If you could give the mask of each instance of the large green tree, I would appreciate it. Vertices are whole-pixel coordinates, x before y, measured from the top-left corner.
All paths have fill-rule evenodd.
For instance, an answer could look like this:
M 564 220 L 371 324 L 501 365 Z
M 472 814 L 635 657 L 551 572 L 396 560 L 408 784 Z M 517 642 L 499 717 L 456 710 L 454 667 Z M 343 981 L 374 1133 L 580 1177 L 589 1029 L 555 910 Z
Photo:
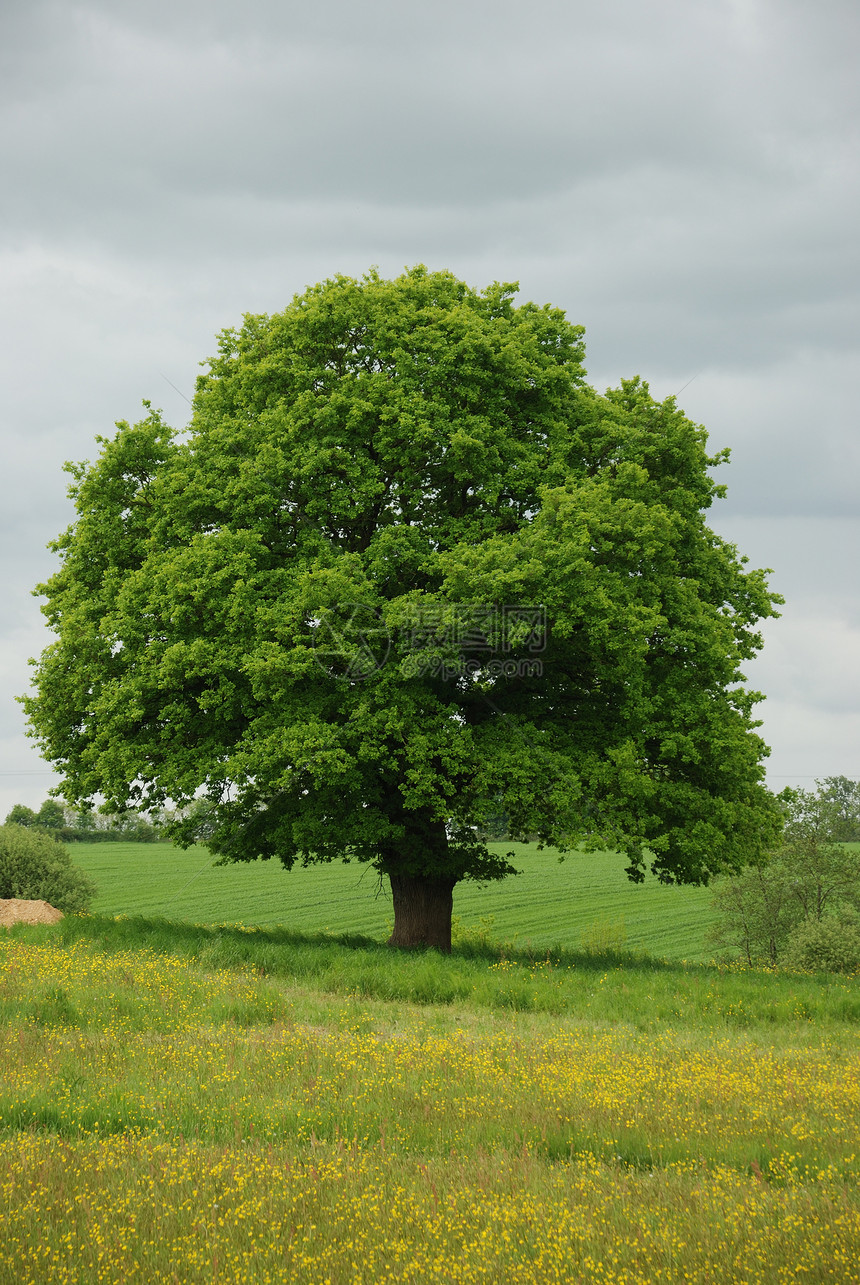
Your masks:
M 754 623 L 775 611 L 764 577 L 707 527 L 705 513 L 717 493 L 704 431 L 636 378 L 601 396 L 583 381 L 583 332 L 554 307 L 515 303 L 516 286 L 496 284 L 479 293 L 450 275 L 418 267 L 393 280 L 336 278 L 310 288 L 277 316 L 247 315 L 240 330 L 227 330 L 197 387 L 190 429 L 175 434 L 152 409 L 138 425 L 121 424 L 94 464 L 71 466 L 77 520 L 55 544 L 63 565 L 41 590 L 56 639 L 37 663 L 34 694 L 24 699 L 33 732 L 62 775 L 70 804 L 102 796 L 106 810 L 183 805 L 205 793 L 208 844 L 228 860 L 368 861 L 392 883 L 395 944 L 449 947 L 452 892 L 458 880 L 502 878 L 513 868 L 479 839 L 483 822 L 503 811 L 513 836 L 530 835 L 563 848 L 613 846 L 628 853 L 630 877 L 640 879 L 647 860 L 665 881 L 697 882 L 756 858 L 778 835 L 780 816 L 762 782 L 763 745 L 740 667 L 761 646 Z M 193 841 L 200 808 L 173 824 L 179 841 Z

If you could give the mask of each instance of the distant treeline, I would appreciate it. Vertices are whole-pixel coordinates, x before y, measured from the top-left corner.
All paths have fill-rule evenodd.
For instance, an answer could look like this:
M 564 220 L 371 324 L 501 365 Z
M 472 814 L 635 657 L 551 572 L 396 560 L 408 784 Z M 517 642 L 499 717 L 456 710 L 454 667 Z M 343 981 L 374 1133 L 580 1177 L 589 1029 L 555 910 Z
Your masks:
M 163 837 L 160 819 L 144 817 L 137 813 L 130 813 L 117 816 L 104 816 L 89 812 L 76 812 L 65 808 L 55 800 L 49 799 L 36 811 L 22 804 L 16 804 L 5 819 L 5 824 L 15 824 L 49 834 L 60 842 L 159 842 Z
M 60 842 L 84 842 L 88 843 L 111 842 L 160 842 L 162 837 L 161 833 L 155 826 L 142 825 L 129 829 L 83 829 L 71 827 L 63 827 L 52 832 Z
M 16 804 L 5 819 L 5 824 L 15 824 L 47 832 L 61 842 L 158 842 L 169 838 L 168 826 L 181 820 L 187 837 L 195 842 L 206 843 L 211 836 L 216 817 L 212 803 L 202 798 L 193 801 L 181 810 L 147 814 L 131 811 L 117 815 L 107 815 L 83 809 L 77 811 L 65 807 L 55 799 L 47 799 L 37 812 L 22 804 Z M 828 803 L 831 822 L 830 839 L 835 842 L 860 842 L 860 782 L 844 776 L 830 776 L 817 781 L 818 792 Z M 499 800 L 495 800 L 495 805 L 489 808 L 476 835 L 482 841 L 537 840 L 537 835 L 511 835 L 508 818 Z M 792 798 L 799 792 L 789 789 L 779 796 L 786 808 L 790 808 Z

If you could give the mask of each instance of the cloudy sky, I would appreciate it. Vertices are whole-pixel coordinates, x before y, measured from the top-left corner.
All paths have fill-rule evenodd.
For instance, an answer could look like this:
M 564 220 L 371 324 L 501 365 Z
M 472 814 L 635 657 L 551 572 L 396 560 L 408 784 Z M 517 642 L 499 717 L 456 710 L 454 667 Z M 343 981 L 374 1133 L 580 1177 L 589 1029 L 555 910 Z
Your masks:
M 55 565 L 45 543 L 70 520 L 62 461 L 94 457 L 93 439 L 152 400 L 177 427 L 185 423 L 198 364 L 215 351 L 214 334 L 246 313 L 279 310 L 304 286 L 337 272 L 359 275 L 374 263 L 389 276 L 416 262 L 451 270 L 474 285 L 518 279 L 523 297 L 559 305 L 587 331 L 589 380 L 599 388 L 640 373 L 660 396 L 680 391 L 680 403 L 734 459 L 721 473 L 730 490 L 712 522 L 772 577 L 787 603 L 747 676 L 769 698 L 761 707 L 774 787 L 835 773 L 860 777 L 860 665 L 858 338 L 858 45 L 860 10 L 853 0 L 611 0 L 250 0 L 242 6 L 217 0 L 6 1 L 0 18 L 2 225 L 0 253 L 3 612 L 0 636 L 0 819 L 16 800 L 39 805 L 53 779 L 25 735 L 15 697 L 28 686 L 27 659 L 48 642 L 31 588 Z

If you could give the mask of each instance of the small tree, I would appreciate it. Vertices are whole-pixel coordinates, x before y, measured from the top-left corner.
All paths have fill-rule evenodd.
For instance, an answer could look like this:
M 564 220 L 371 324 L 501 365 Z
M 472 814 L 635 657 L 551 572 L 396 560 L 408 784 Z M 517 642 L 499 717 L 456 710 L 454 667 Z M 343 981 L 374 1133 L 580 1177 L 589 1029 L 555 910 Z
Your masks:
M 860 855 L 840 842 L 844 829 L 845 816 L 840 800 L 826 781 L 817 781 L 818 791 L 788 790 L 781 797 L 787 813 L 780 858 L 790 884 L 791 895 L 798 909 L 798 920 L 820 920 L 843 905 L 860 906 Z
M 799 910 L 790 888 L 790 872 L 781 862 L 775 860 L 757 864 L 738 874 L 717 879 L 714 883 L 712 903 L 720 916 L 709 935 L 715 945 L 728 948 L 730 955 L 740 955 L 750 967 L 758 964 L 775 965 L 787 940 L 799 917 Z
M 831 776 L 823 779 L 819 784 L 834 805 L 837 821 L 834 831 L 834 837 L 841 842 L 860 842 L 860 782 L 841 776 Z
M 837 840 L 844 831 L 844 813 L 829 780 L 816 782 L 818 791 L 785 790 L 779 798 L 786 817 L 781 847 L 769 858 L 740 873 L 721 878 L 715 882 L 713 903 L 720 916 L 710 936 L 716 944 L 729 946 L 751 964 L 758 962 L 773 964 L 784 961 L 790 942 L 817 940 L 814 930 L 799 932 L 802 927 L 829 921 L 821 939 L 831 941 L 835 931 L 829 920 L 860 907 L 860 855 Z M 793 959 L 800 947 L 791 946 Z
M 5 822 L 8 826 L 10 824 L 27 827 L 37 825 L 37 815 L 35 811 L 25 805 L 19 804 L 15 804 L 7 816 Z
M 66 913 L 87 911 L 96 891 L 95 886 L 85 874 L 72 864 L 68 853 L 64 847 L 48 834 L 15 824 L 0 826 L 0 899 L 43 900 Z
M 65 810 L 62 805 L 55 800 L 49 798 L 42 805 L 36 816 L 36 822 L 40 827 L 50 830 L 61 830 L 65 825 Z
M 697 883 L 754 859 L 776 840 L 781 820 L 763 783 L 763 746 L 741 667 L 762 645 L 755 623 L 775 610 L 765 577 L 708 527 L 705 512 L 721 491 L 709 471 L 727 456 L 707 454 L 705 433 L 668 400 L 658 404 L 638 377 L 601 396 L 584 383 L 582 331 L 554 307 L 514 303 L 515 287 L 496 283 L 479 293 L 447 273 L 417 267 L 393 281 L 338 277 L 307 290 L 276 316 L 247 316 L 241 329 L 224 331 L 208 372 L 198 379 L 190 435 L 175 435 L 155 411 L 106 442 L 96 463 L 70 466 L 78 519 L 54 546 L 63 564 L 42 590 L 56 640 L 37 664 L 34 695 L 24 698 L 33 733 L 64 777 L 63 794 L 73 805 L 101 794 L 107 812 L 186 805 L 203 793 L 211 809 L 177 818 L 172 835 L 187 845 L 210 826 L 209 847 L 229 861 L 278 857 L 284 866 L 341 859 L 369 862 L 390 881 L 395 911 L 392 945 L 450 947 L 453 890 L 460 879 L 502 879 L 514 867 L 480 837 L 485 822 L 503 811 L 512 837 L 532 836 L 565 849 L 614 847 L 627 853 L 629 877 L 641 881 L 647 860 L 665 882 Z

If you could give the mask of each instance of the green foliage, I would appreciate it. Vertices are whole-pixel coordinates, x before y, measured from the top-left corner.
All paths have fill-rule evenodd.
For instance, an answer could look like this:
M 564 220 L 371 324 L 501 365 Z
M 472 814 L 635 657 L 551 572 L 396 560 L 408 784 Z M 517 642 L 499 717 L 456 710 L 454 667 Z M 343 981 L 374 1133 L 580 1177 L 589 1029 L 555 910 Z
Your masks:
M 483 816 L 477 832 L 480 839 L 486 842 L 503 841 L 510 838 L 510 827 L 508 818 L 499 805 L 496 810 L 488 810 Z
M 211 850 L 234 862 L 277 856 L 285 866 L 350 858 L 405 879 L 492 880 L 512 872 L 510 860 L 478 836 L 504 812 L 511 836 L 625 852 L 631 878 L 641 879 L 648 851 L 662 880 L 693 884 L 754 859 L 776 840 L 781 819 L 762 783 L 764 752 L 741 667 L 761 645 L 755 622 L 775 612 L 764 578 L 706 526 L 705 512 L 721 490 L 711 479 L 705 432 L 636 378 L 601 396 L 584 383 L 582 332 L 553 307 L 514 303 L 515 286 L 495 284 L 478 293 L 448 274 L 418 267 L 393 280 L 335 278 L 310 289 L 278 315 L 246 317 L 241 330 L 227 330 L 197 389 L 189 436 L 177 437 L 154 410 L 135 426 L 122 423 L 95 463 L 71 466 L 77 520 L 54 544 L 63 564 L 42 590 L 56 641 L 43 654 L 25 707 L 44 754 L 61 769 L 70 804 L 103 795 L 108 809 L 179 807 L 171 833 L 182 843 L 194 842 L 205 819 Z M 503 613 L 522 604 L 546 612 L 537 672 L 532 627 Z M 181 813 L 203 791 L 210 813 Z
M 190 842 L 202 844 L 208 844 L 215 835 L 218 822 L 218 810 L 213 801 L 207 798 L 196 798 L 179 811 L 165 816 L 162 825 L 164 831 L 182 835 L 186 843 Z
M 83 806 L 72 813 L 72 827 L 78 832 L 95 832 L 98 828 L 98 823 L 96 815 L 92 807 Z
M 809 971 L 821 971 L 848 974 L 860 974 L 860 921 L 855 913 L 848 908 L 820 919 L 810 918 L 797 925 L 788 938 L 781 960 L 786 967 Z
M 85 874 L 73 865 L 65 848 L 52 837 L 44 833 L 13 824 L 0 826 L 0 898 L 7 899 L 43 900 L 66 913 L 87 911 L 96 891 L 95 886 Z
M 36 818 L 36 823 L 41 827 L 48 830 L 55 831 L 63 829 L 66 825 L 65 810 L 62 805 L 54 799 L 48 799 L 41 806 Z
M 60 832 L 60 837 L 67 842 L 102 843 L 128 842 L 137 843 L 156 843 L 162 838 L 161 819 L 157 816 L 153 818 L 133 810 L 127 810 L 117 815 L 95 814 L 89 809 L 82 809 L 74 815 L 74 825 L 66 827 Z
M 769 859 L 739 874 L 716 881 L 713 900 L 720 917 L 713 931 L 714 941 L 737 951 L 748 963 L 761 962 L 773 964 L 796 960 L 805 949 L 815 953 L 815 942 L 820 939 L 822 952 L 842 934 L 847 934 L 846 949 L 850 955 L 851 912 L 860 907 L 860 853 L 838 841 L 845 830 L 845 810 L 831 783 L 844 777 L 817 782 L 818 791 L 786 790 L 780 797 L 786 815 L 782 845 Z
M 824 779 L 818 783 L 833 805 L 835 814 L 834 839 L 843 842 L 860 842 L 860 782 L 852 780 L 844 776 L 831 776 Z
M 109 826 L 107 831 L 114 840 L 149 843 L 158 842 L 161 838 L 161 828 L 150 819 L 132 810 L 129 810 L 118 816 L 108 818 Z
M 5 819 L 6 826 L 10 824 L 27 827 L 37 825 L 37 814 L 30 808 L 25 805 L 19 804 L 15 804 Z
M 800 908 L 791 896 L 791 871 L 776 859 L 750 867 L 740 874 L 718 879 L 713 886 L 713 904 L 719 918 L 709 934 L 714 944 L 728 949 L 730 955 L 738 954 L 751 966 L 760 963 L 775 964 L 784 945 L 800 914 Z
M 844 812 L 839 798 L 827 782 L 819 781 L 817 791 L 789 790 L 782 797 L 786 815 L 783 843 L 779 853 L 780 860 L 790 870 L 792 894 L 799 907 L 803 919 L 819 919 L 842 904 L 860 906 L 860 854 L 839 842 L 845 827 Z
M 153 819 L 132 810 L 114 816 L 96 815 L 91 808 L 83 808 L 77 811 L 67 810 L 55 800 L 49 799 L 42 804 L 38 813 L 23 805 L 15 805 L 6 818 L 6 824 L 15 824 L 46 831 L 63 842 L 158 842 L 162 836 L 160 826 Z
M 452 945 L 455 950 L 465 953 L 473 952 L 496 953 L 501 949 L 512 949 L 510 942 L 503 946 L 495 937 L 495 916 L 491 914 L 481 916 L 478 923 L 465 924 L 459 915 L 452 915 Z
M 625 922 L 622 916 L 621 920 L 596 919 L 584 929 L 580 935 L 579 948 L 589 954 L 601 955 L 614 952 L 622 952 L 626 949 L 628 940 Z

